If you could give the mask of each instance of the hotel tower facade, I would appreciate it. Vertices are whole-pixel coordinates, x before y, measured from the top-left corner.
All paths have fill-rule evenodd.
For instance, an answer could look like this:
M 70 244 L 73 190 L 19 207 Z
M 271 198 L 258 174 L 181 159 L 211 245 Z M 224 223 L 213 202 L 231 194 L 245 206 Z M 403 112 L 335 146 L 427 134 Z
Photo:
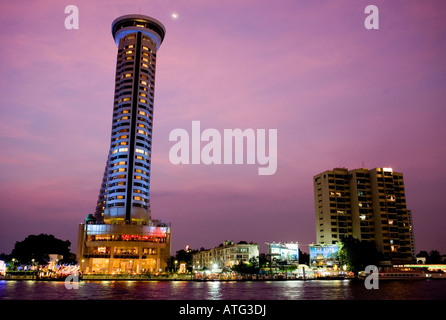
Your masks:
M 165 35 L 165 27 L 158 21 L 145 15 L 126 15 L 118 18 L 112 23 L 112 34 L 118 49 L 116 69 L 114 103 L 110 147 L 95 213 L 87 217 L 85 223 L 79 226 L 78 254 L 79 266 L 84 273 L 152 273 L 163 271 L 170 256 L 170 225 L 152 219 L 149 199 L 152 144 L 152 135 L 156 56 Z

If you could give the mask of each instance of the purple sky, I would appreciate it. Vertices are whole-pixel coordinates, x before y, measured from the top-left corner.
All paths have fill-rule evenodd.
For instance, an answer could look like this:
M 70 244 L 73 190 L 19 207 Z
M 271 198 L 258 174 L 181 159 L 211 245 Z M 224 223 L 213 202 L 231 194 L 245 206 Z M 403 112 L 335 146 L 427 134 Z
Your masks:
M 140 13 L 154 17 L 165 25 L 167 33 L 157 58 L 151 185 L 152 217 L 172 223 L 172 253 L 188 245 L 193 248 L 213 247 L 226 240 L 258 242 L 263 250 L 264 242 L 299 241 L 304 252 L 315 239 L 314 205 L 312 176 L 335 167 L 360 168 L 391 167 L 404 174 L 408 209 L 413 211 L 416 251 L 435 249 L 446 255 L 446 217 L 444 189 L 446 182 L 446 27 L 444 23 L 446 1 L 342 1 L 286 0 L 80 1 L 64 2 L 53 0 L 0 3 L 0 147 L 0 252 L 10 253 L 15 243 L 30 234 L 49 233 L 72 243 L 72 252 L 76 251 L 78 225 L 95 206 L 109 146 L 114 89 L 114 78 L 117 50 L 110 31 L 112 21 L 123 14 Z M 190 131 L 192 120 L 200 120 L 202 129 L 278 129 L 278 169 L 274 176 L 258 176 L 257 165 L 191 165 L 175 166 L 169 162 L 169 133 L 177 127 Z M 369 3 L 379 7 L 380 30 L 366 30 L 364 9 Z M 79 30 L 64 29 L 65 7 L 68 3 L 79 7 Z

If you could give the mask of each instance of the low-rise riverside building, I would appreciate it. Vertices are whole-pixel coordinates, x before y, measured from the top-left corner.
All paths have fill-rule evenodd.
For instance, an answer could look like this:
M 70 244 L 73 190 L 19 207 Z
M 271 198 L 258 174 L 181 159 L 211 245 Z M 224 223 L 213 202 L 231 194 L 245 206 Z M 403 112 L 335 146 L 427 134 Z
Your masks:
M 219 246 L 212 249 L 200 251 L 193 254 L 193 266 L 194 270 L 201 270 L 205 269 L 212 270 L 220 270 L 229 269 L 233 266 L 241 262 L 246 263 L 253 258 L 259 259 L 259 247 L 257 243 L 251 243 L 241 242 L 234 244 L 234 241 L 226 241 Z

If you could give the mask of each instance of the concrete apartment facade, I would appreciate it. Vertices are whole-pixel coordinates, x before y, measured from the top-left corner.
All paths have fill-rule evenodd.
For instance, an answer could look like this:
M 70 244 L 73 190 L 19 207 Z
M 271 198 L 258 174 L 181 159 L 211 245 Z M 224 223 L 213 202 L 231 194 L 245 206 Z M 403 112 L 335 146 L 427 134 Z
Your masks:
M 325 171 L 313 177 L 314 189 L 316 232 L 316 242 L 322 244 L 333 244 L 347 237 L 351 236 L 359 240 L 370 241 L 374 242 L 378 250 L 395 263 L 411 261 L 415 254 L 415 246 L 411 213 L 407 208 L 405 194 L 403 174 L 394 171 L 390 168 L 377 168 L 370 170 L 363 168 L 351 170 L 344 168 L 336 168 L 332 170 Z

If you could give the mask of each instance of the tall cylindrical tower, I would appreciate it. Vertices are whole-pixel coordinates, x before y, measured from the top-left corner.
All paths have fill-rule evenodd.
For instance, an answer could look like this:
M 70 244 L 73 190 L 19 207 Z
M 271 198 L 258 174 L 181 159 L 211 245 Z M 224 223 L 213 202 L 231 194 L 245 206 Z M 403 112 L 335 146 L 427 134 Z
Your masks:
M 165 28 L 160 22 L 150 17 L 142 15 L 127 15 L 117 18 L 112 24 L 112 33 L 118 48 L 116 70 L 114 105 L 110 149 L 96 212 L 96 219 L 107 224 L 141 224 L 146 225 L 151 223 L 149 194 L 150 182 L 153 112 L 156 54 L 165 36 Z

